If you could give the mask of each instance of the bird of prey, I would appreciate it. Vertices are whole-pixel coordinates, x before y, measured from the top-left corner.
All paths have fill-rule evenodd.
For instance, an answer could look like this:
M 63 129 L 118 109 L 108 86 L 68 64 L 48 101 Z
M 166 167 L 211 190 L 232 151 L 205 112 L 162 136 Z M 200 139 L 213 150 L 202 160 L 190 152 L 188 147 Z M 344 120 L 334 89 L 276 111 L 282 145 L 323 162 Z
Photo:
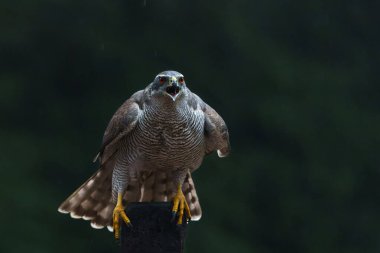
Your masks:
M 105 131 L 101 148 L 94 161 L 98 160 L 101 168 L 60 205 L 59 211 L 63 213 L 70 213 L 72 218 L 81 218 L 91 221 L 92 227 L 97 228 L 108 227 L 110 231 L 114 231 L 115 237 L 119 238 L 119 230 L 121 220 L 130 225 L 130 221 L 124 210 L 124 203 L 136 202 L 173 201 L 172 212 L 178 218 L 177 223 L 182 224 L 183 217 L 193 220 L 199 220 L 201 216 L 201 209 L 197 195 L 191 175 L 201 164 L 204 156 L 216 150 L 219 157 L 226 157 L 230 150 L 228 129 L 224 121 L 215 110 L 187 88 L 184 77 L 181 73 L 174 71 L 165 71 L 158 74 L 150 84 L 143 90 L 138 91 L 122 104 L 112 117 Z

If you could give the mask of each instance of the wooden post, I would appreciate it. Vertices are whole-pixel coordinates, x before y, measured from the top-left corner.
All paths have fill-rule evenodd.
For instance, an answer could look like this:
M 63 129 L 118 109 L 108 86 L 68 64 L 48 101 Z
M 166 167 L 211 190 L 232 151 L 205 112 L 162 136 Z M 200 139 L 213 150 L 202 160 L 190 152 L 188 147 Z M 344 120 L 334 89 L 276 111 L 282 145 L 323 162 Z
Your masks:
M 127 204 L 126 212 L 132 223 L 132 227 L 130 228 L 123 223 L 121 230 L 121 253 L 182 253 L 184 248 L 185 235 L 187 225 L 184 218 L 183 225 L 177 225 L 176 221 L 172 221 L 171 202 L 148 202 L 146 203 L 133 203 Z

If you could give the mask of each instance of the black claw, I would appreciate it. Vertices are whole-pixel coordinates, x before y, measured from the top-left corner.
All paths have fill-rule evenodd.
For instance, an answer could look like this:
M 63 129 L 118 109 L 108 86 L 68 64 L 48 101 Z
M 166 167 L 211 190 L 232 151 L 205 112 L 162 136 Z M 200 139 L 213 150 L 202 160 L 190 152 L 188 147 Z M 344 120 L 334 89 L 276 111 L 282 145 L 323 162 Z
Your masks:
M 180 224 L 178 224 L 178 221 L 176 224 L 177 227 L 181 227 L 185 225 L 186 224 L 188 224 L 183 222 Z
M 126 225 L 128 228 L 132 228 L 133 227 L 132 223 L 128 222 L 130 223 L 126 223 Z
M 116 239 L 117 238 L 114 238 L 116 245 L 121 246 L 121 242 L 120 238 Z
M 174 222 L 177 215 L 177 212 L 173 211 L 172 210 L 172 215 L 171 222 Z
M 121 237 L 117 238 L 116 238 L 115 234 L 116 235 L 115 231 L 114 233 L 114 238 L 115 242 L 119 244 L 120 242 L 120 238 Z M 119 235 L 120 236 L 120 233 Z

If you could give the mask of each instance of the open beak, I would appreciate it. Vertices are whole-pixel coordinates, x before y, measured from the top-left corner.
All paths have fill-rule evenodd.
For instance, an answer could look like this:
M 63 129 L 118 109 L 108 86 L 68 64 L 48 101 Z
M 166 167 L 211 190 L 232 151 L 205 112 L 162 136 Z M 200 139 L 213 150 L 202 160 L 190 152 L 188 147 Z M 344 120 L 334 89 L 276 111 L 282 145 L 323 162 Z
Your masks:
M 175 101 L 180 91 L 180 88 L 178 84 L 178 80 L 174 77 L 173 77 L 169 80 L 169 84 L 166 89 L 167 94 Z

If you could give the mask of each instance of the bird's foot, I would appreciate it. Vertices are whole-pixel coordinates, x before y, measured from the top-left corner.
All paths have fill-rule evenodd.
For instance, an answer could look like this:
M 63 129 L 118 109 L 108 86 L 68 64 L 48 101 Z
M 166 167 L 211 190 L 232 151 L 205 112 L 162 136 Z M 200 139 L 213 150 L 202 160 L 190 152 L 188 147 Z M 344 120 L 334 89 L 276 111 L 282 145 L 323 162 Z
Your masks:
M 119 193 L 118 196 L 118 200 L 113 212 L 113 229 L 115 238 L 117 241 L 120 237 L 120 218 L 125 222 L 128 227 L 132 226 L 130 221 L 124 210 L 124 206 L 122 204 L 122 194 Z
M 178 187 L 177 194 L 174 196 L 173 201 L 173 205 L 172 210 L 173 220 L 174 220 L 178 212 L 178 217 L 177 224 L 180 225 L 182 224 L 184 212 L 186 212 L 186 219 L 189 220 L 191 219 L 191 215 L 189 207 L 181 188 L 183 187 L 180 184 Z

